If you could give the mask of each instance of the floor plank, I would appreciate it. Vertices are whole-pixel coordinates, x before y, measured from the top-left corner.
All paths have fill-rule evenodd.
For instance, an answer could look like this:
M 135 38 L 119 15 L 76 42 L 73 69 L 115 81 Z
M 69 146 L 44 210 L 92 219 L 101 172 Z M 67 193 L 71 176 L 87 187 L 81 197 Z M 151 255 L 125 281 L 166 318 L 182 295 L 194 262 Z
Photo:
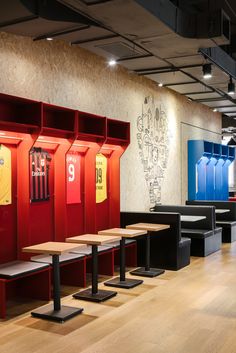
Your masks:
M 167 271 L 159 277 L 153 278 L 144 278 L 144 284 L 130 290 L 117 289 L 118 295 L 109 301 L 100 304 L 78 301 L 70 295 L 79 288 L 63 288 L 64 297 L 62 303 L 84 308 L 83 314 L 63 324 L 49 322 L 30 317 L 30 310 L 41 303 L 18 303 L 17 306 L 10 303 L 8 319 L 0 321 L 0 353 L 118 353 L 236 353 L 236 244 L 224 244 L 222 250 L 206 258 L 191 258 L 191 265 L 177 272 Z M 99 287 L 106 288 L 101 281 Z M 21 314 L 28 309 L 29 311 Z

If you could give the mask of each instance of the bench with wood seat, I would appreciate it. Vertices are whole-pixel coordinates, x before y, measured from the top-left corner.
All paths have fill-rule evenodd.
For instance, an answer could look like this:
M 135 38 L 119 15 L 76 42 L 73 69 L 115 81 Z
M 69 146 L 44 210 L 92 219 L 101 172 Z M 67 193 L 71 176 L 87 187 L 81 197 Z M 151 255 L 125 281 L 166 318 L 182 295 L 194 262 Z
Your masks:
M 222 241 L 226 243 L 230 243 L 236 241 L 236 202 L 224 201 L 213 201 L 197 200 L 195 201 L 186 201 L 187 206 L 188 205 L 207 205 L 214 206 L 216 209 L 216 226 L 218 227 L 222 227 Z M 217 210 L 221 210 L 221 212 L 217 212 Z
M 86 255 L 79 253 L 80 254 L 72 253 L 66 253 L 61 255 L 59 259 L 61 278 L 61 283 L 67 285 L 77 286 L 82 287 L 86 287 Z M 39 263 L 44 263 L 52 266 L 52 257 L 49 255 L 37 255 L 31 257 L 31 261 Z
M 191 256 L 207 256 L 214 252 L 220 250 L 222 242 L 222 229 L 216 227 L 215 220 L 215 207 L 211 206 L 195 206 L 187 205 L 183 206 L 173 205 L 159 205 L 154 208 L 156 212 L 177 212 L 185 216 L 192 216 L 192 221 L 186 221 L 188 220 L 181 221 L 181 235 L 191 239 Z M 194 216 L 199 216 L 195 220 Z
M 125 239 L 125 243 L 126 259 L 126 265 L 129 267 L 136 267 L 137 265 L 137 244 L 135 240 L 131 239 Z M 119 241 L 115 241 L 106 245 L 111 246 L 114 250 L 114 261 L 115 265 L 120 265 L 120 243 Z
M 102 275 L 113 276 L 114 274 L 114 248 L 108 244 L 107 245 L 107 246 L 102 245 L 98 247 L 98 260 L 99 258 L 98 267 L 98 273 Z M 78 249 L 71 251 L 71 253 L 76 254 L 82 254 L 85 256 L 86 266 L 86 272 L 92 273 L 92 246 L 88 245 L 83 245 L 79 246 L 78 244 Z
M 51 299 L 51 273 L 50 268 L 48 264 L 36 263 L 29 261 L 21 261 L 17 260 L 17 261 L 8 262 L 0 265 L 0 317 L 5 319 L 6 315 L 6 306 L 7 300 L 13 297 L 16 298 L 20 298 L 24 297 L 48 301 Z

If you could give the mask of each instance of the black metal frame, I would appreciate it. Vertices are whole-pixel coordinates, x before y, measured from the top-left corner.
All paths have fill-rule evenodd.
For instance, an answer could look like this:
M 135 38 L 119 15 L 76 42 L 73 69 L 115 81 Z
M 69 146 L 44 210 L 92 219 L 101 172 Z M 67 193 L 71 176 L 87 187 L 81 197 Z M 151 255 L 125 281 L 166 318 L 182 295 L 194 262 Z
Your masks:
M 106 282 L 104 284 L 107 286 L 122 288 L 127 289 L 133 288 L 143 283 L 143 281 L 141 280 L 128 279 L 126 278 L 125 263 L 125 239 L 123 236 L 120 241 L 120 276 Z
M 150 241 L 151 233 L 152 232 L 148 231 L 146 237 L 146 260 L 145 267 L 141 267 L 135 270 L 130 272 L 133 275 L 147 277 L 155 277 L 160 275 L 164 273 L 165 272 L 163 269 L 151 268 L 150 265 Z
M 83 300 L 97 302 L 101 302 L 109 299 L 117 295 L 117 292 L 113 291 L 102 290 L 98 289 L 98 246 L 96 245 L 92 245 L 92 288 L 89 288 L 85 290 L 79 292 L 73 295 L 74 298 Z
M 53 253 L 52 257 L 53 279 L 53 303 L 42 307 L 30 313 L 34 317 L 45 319 L 62 323 L 67 320 L 79 314 L 83 311 L 83 308 L 78 308 L 67 306 L 61 306 L 60 289 L 60 270 L 59 255 Z

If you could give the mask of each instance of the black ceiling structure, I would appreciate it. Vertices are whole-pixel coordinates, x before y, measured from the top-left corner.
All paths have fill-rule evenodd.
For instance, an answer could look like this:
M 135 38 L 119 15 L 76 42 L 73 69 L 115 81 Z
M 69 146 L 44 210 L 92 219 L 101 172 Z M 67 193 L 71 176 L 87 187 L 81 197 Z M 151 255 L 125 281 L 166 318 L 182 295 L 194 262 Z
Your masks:
M 228 95 L 228 82 L 236 83 L 236 0 L 230 0 L 63 0 L 12 0 L 0 6 L 0 27 L 2 31 L 25 36 L 30 36 L 35 41 L 49 38 L 63 40 L 73 45 L 82 47 L 104 57 L 107 61 L 112 59 L 129 70 L 137 73 L 187 96 L 190 100 L 204 104 L 222 113 L 226 119 L 223 123 L 223 132 L 229 127 L 236 126 L 236 95 Z M 203 78 L 202 66 L 207 63 L 211 63 L 212 77 L 208 79 Z

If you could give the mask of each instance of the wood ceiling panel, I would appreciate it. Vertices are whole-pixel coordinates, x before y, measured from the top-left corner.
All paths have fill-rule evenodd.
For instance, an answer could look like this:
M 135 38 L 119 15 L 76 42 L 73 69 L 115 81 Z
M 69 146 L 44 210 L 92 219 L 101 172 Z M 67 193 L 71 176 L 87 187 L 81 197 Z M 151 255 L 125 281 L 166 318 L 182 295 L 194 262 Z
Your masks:
M 122 60 L 118 63 L 130 70 L 144 70 L 148 68 L 160 68 L 167 67 L 168 65 L 165 61 L 161 60 L 154 56 L 148 56 L 150 57 L 140 58 L 135 58 L 131 60 Z
M 193 82 L 195 81 L 186 75 L 178 71 L 176 72 L 167 72 L 163 73 L 151 74 L 145 76 L 157 82 L 162 83 L 165 85 L 181 83 L 186 82 L 186 83 Z M 173 86 L 174 91 L 175 89 L 175 87 L 177 86 Z
M 206 93 L 192 94 L 186 95 L 190 98 L 194 100 L 199 99 L 204 99 L 215 98 L 219 98 L 217 97 L 221 98 L 221 97 L 218 93 L 214 92 L 210 92 L 212 93 Z
M 191 84 L 180 85 L 170 86 L 171 89 L 173 89 L 182 94 L 190 93 L 203 92 L 208 91 L 209 89 L 200 83 L 189 83 Z

